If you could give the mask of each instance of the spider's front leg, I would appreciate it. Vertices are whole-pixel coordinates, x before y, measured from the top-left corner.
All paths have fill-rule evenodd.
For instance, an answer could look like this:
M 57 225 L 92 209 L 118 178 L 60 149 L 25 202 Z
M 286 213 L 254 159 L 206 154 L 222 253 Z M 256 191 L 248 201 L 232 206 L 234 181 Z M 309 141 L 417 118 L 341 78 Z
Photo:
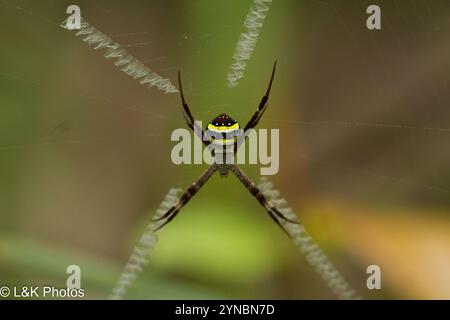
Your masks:
M 181 74 L 179 70 L 178 73 L 178 80 L 179 88 L 181 99 L 183 110 L 183 115 L 186 121 L 189 128 L 193 130 L 193 131 L 202 141 L 205 146 L 209 146 L 210 142 L 209 140 L 205 140 L 205 134 L 202 128 L 195 122 L 191 112 L 187 103 L 184 96 L 181 79 Z
M 171 221 L 178 213 L 181 209 L 200 189 L 209 179 L 217 170 L 217 165 L 213 164 L 194 182 L 190 185 L 186 191 L 182 194 L 179 200 L 176 205 L 172 206 L 169 210 L 160 217 L 153 220 L 155 221 L 159 221 L 167 218 L 167 220 L 153 230 L 156 231 L 160 229 Z
M 289 235 L 278 219 L 280 218 L 286 221 L 295 224 L 299 222 L 291 220 L 286 217 L 274 206 L 269 202 L 262 192 L 247 176 L 237 165 L 233 164 L 228 166 L 231 170 L 241 182 L 259 202 L 266 210 L 269 214 L 272 219 L 280 226 L 285 233 Z
M 268 101 L 272 85 L 273 82 L 276 69 L 277 61 L 275 61 L 273 67 L 272 73 L 271 76 L 267 90 L 265 94 L 262 98 L 259 104 L 257 109 L 250 120 L 249 120 L 244 129 L 244 132 L 247 132 L 247 130 L 255 128 L 268 106 Z

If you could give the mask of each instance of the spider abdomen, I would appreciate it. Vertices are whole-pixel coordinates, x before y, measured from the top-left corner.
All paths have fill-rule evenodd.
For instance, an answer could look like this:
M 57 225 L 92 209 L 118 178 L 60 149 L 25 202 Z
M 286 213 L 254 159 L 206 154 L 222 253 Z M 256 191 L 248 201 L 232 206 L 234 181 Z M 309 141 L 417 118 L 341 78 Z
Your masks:
M 228 114 L 222 113 L 214 119 L 207 124 L 206 129 L 206 133 L 211 143 L 214 147 L 214 155 L 217 163 L 229 163 L 233 157 L 235 145 L 237 141 L 237 137 L 240 132 L 240 128 L 238 122 L 230 117 Z
M 212 144 L 219 146 L 224 146 L 233 145 L 236 141 L 240 131 L 239 123 L 228 115 L 223 113 L 208 123 L 206 127 L 206 134 Z

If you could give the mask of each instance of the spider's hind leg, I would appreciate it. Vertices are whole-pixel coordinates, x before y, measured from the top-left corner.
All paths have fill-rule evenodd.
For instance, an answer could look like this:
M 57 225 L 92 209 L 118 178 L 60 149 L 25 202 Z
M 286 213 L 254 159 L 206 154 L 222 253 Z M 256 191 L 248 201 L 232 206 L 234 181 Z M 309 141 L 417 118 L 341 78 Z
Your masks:
M 286 221 L 293 224 L 298 224 L 298 222 L 288 218 L 284 215 L 274 206 L 269 202 L 262 192 L 246 175 L 238 166 L 234 165 L 230 165 L 229 168 L 236 176 L 241 182 L 259 202 L 266 210 L 275 223 L 276 222 L 285 233 L 289 236 L 289 234 L 282 224 L 281 224 L 279 219 Z
M 177 203 L 173 206 L 165 213 L 161 216 L 152 220 L 157 221 L 168 219 L 162 223 L 153 230 L 156 231 L 160 229 L 170 222 L 179 212 L 182 208 L 201 188 L 217 170 L 217 165 L 213 164 L 194 182 L 189 186 L 187 190 L 183 193 Z

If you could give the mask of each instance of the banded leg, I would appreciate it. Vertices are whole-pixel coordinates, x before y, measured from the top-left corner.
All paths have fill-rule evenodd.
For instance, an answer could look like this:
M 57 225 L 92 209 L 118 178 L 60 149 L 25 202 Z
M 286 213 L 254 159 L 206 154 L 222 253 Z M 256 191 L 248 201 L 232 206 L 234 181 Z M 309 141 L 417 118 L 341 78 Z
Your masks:
M 286 217 L 274 206 L 270 203 L 260 190 L 247 176 L 238 166 L 233 164 L 234 165 L 230 165 L 230 169 L 236 176 L 240 181 L 242 183 L 267 211 L 272 219 L 280 226 L 285 233 L 289 235 L 277 218 L 277 216 L 282 219 L 286 221 L 294 224 L 298 224 L 298 222 L 291 220 Z
M 255 113 L 254 113 L 252 117 L 246 125 L 243 132 L 247 132 L 247 130 L 256 127 L 260 119 L 264 113 L 268 105 L 268 101 L 272 84 L 274 77 L 275 74 L 277 61 L 274 62 L 274 63 L 272 72 L 269 84 L 267 90 L 265 94 L 262 98 Z
M 209 146 L 210 142 L 209 140 L 204 140 L 205 135 L 203 129 L 199 127 L 197 123 L 195 123 L 194 119 L 187 103 L 185 99 L 182 87 L 181 76 L 181 74 L 179 70 L 178 73 L 178 81 L 180 94 L 182 103 L 183 111 L 183 115 L 187 123 L 188 127 L 192 129 L 195 134 L 197 134 L 202 141 L 205 146 Z
M 159 230 L 173 219 L 178 213 L 181 209 L 200 189 L 209 179 L 217 170 L 217 165 L 213 164 L 193 183 L 189 186 L 187 190 L 183 193 L 176 205 L 172 206 L 169 210 L 160 217 L 152 220 L 159 221 L 167 218 L 167 220 L 156 228 L 153 230 L 155 231 Z

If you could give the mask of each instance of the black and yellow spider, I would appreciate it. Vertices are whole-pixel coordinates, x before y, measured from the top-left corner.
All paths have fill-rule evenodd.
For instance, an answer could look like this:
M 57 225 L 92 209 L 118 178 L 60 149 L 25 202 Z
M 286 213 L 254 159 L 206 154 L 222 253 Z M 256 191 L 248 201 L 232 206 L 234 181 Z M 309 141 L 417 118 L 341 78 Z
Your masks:
M 185 100 L 182 87 L 180 72 L 178 72 L 178 80 L 183 110 L 183 115 L 188 125 L 202 140 L 205 146 L 215 145 L 214 163 L 183 193 L 177 203 L 161 216 L 153 220 L 157 221 L 167 219 L 155 229 L 155 231 L 161 228 L 171 221 L 179 212 L 182 208 L 200 189 L 217 170 L 222 177 L 226 177 L 230 170 L 259 202 L 267 211 L 272 219 L 285 231 L 278 219 L 280 218 L 291 223 L 298 223 L 285 217 L 277 208 L 272 205 L 258 188 L 236 164 L 229 160 L 230 157 L 234 157 L 235 152 L 239 146 L 237 137 L 251 129 L 255 128 L 266 109 L 268 105 L 268 100 L 276 68 L 276 62 L 275 60 L 270 80 L 266 93 L 261 100 L 256 111 L 246 125 L 243 131 L 237 122 L 225 113 L 221 114 L 206 125 L 206 134 L 195 121 Z

